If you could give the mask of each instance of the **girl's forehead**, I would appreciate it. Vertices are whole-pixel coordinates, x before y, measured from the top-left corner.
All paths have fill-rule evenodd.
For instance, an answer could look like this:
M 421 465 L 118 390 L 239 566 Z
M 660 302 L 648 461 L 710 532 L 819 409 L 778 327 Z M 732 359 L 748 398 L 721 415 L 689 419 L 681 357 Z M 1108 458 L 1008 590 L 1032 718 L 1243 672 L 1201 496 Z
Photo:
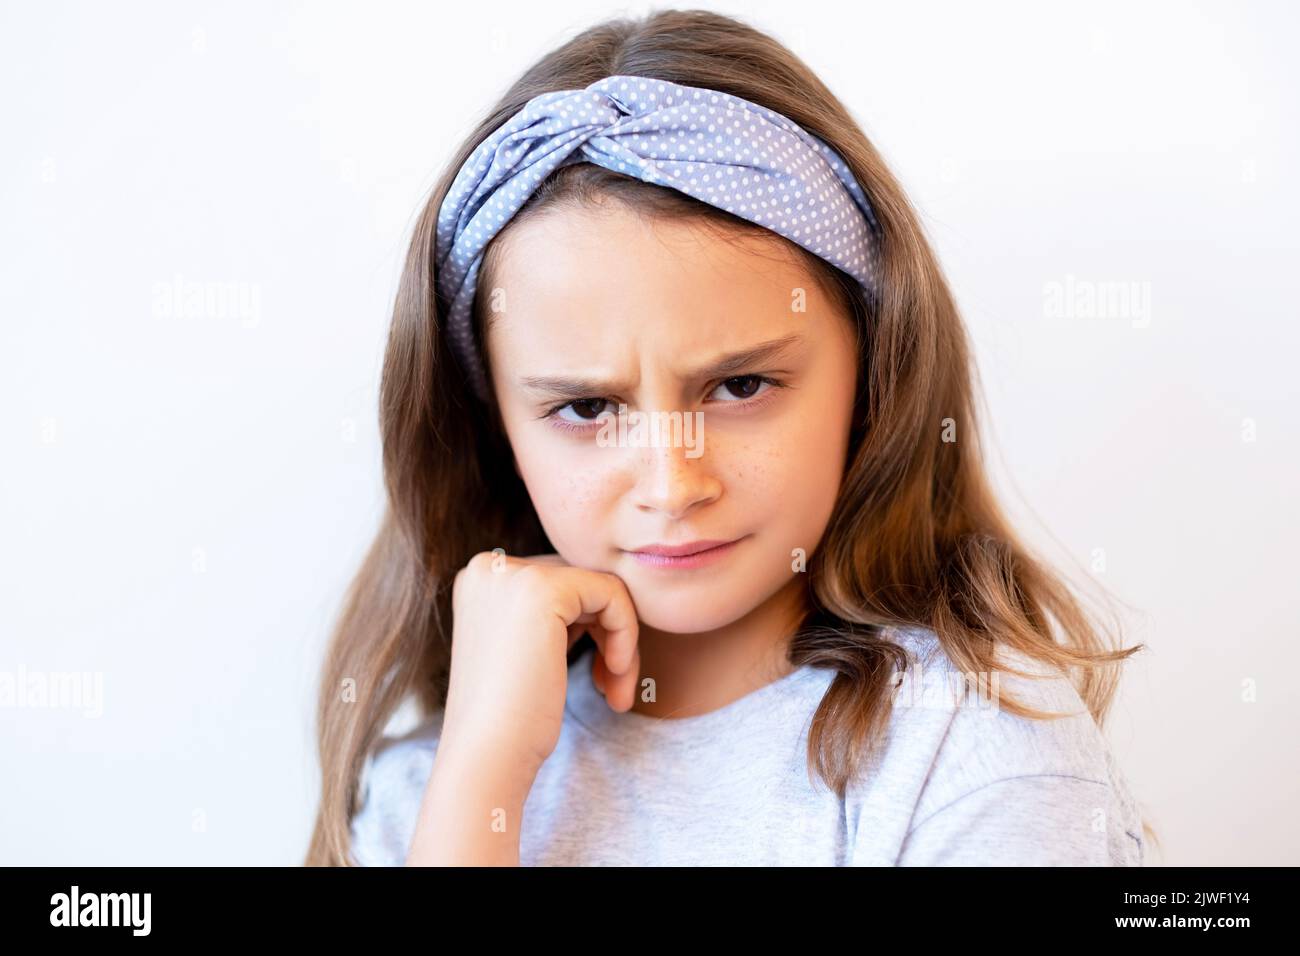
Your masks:
M 823 323 L 835 320 L 831 302 L 801 259 L 782 247 L 781 237 L 759 243 L 744 235 L 730 242 L 722 231 L 693 223 L 640 216 L 616 203 L 600 209 L 562 208 L 512 224 L 509 238 L 493 261 L 488 282 L 479 286 L 478 295 L 490 296 L 486 309 L 488 349 L 497 374 L 519 381 L 531 378 L 633 379 L 650 367 L 684 375 L 723 354 L 784 338 L 826 339 Z
M 615 200 L 598 206 L 567 204 L 548 209 L 507 226 L 491 249 L 485 268 L 493 286 L 516 286 L 538 294 L 555 291 L 569 296 L 608 289 L 630 297 L 641 291 L 636 279 L 652 274 L 656 288 L 683 285 L 732 285 L 739 292 L 767 273 L 789 287 L 791 280 L 813 281 L 796 246 L 774 233 L 751 229 L 729 229 L 715 222 L 688 217 L 676 218 L 643 214 Z

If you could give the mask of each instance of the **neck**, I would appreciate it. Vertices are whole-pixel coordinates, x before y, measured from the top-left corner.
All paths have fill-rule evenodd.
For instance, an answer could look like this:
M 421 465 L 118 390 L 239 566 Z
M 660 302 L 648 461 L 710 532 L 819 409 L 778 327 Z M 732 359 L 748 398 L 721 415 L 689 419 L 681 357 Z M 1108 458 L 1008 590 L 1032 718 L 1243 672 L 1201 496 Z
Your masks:
M 715 630 L 693 633 L 671 633 L 641 625 L 637 639 L 641 662 L 639 688 L 632 711 L 660 718 L 690 717 L 714 711 L 794 671 L 787 658 L 789 644 L 807 610 L 804 579 L 798 575 L 778 592 L 740 619 Z M 645 678 L 653 679 L 655 700 L 643 700 Z

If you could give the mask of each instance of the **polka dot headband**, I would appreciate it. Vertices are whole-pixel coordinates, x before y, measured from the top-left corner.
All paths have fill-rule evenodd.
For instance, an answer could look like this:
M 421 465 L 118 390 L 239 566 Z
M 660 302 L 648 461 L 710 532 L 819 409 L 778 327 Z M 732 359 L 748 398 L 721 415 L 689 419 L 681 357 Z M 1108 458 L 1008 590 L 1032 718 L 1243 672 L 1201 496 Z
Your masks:
M 870 296 L 876 291 L 878 225 L 867 199 L 845 162 L 831 147 L 779 113 L 726 93 L 641 77 L 614 74 L 584 88 L 538 94 L 475 149 L 457 175 L 439 211 L 436 229 L 437 286 L 440 294 L 450 305 L 447 321 L 451 344 L 478 398 L 488 399 L 487 380 L 474 346 L 470 313 L 484 248 L 550 173 L 563 166 L 586 162 L 673 189 L 769 229 L 821 257 L 856 279 Z

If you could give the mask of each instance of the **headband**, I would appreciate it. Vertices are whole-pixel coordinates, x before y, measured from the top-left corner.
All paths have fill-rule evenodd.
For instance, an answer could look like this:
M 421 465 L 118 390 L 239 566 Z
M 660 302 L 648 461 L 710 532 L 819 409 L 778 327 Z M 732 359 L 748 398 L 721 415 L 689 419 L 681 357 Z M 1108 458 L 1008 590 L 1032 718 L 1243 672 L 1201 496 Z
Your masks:
M 582 90 L 562 90 L 537 95 L 479 145 L 464 162 L 440 208 L 436 228 L 436 290 L 449 306 L 447 325 L 452 347 L 478 398 L 488 399 L 486 377 L 473 342 L 471 308 L 484 248 L 552 172 L 564 166 L 586 162 L 676 190 L 773 231 L 821 257 L 857 280 L 870 297 L 876 290 L 878 225 L 867 198 L 845 162 L 831 147 L 779 113 L 726 93 L 635 76 L 615 75 L 598 80 Z

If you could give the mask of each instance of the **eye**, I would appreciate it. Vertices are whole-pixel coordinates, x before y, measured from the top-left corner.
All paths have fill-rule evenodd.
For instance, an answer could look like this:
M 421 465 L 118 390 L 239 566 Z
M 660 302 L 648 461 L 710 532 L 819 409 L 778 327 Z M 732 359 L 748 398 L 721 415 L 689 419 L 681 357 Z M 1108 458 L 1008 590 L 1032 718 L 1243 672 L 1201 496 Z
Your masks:
M 612 408 L 607 408 L 611 403 L 605 398 L 587 398 L 572 401 L 556 406 L 548 411 L 546 417 L 553 418 L 558 426 L 565 429 L 580 431 L 599 421 L 602 416 L 612 412 Z M 573 409 L 577 417 L 566 417 L 560 413 Z
M 607 416 L 617 415 L 615 404 L 608 399 L 596 397 L 573 400 L 551 407 L 540 417 L 550 420 L 553 426 L 561 430 L 577 434 L 588 433 Z M 784 382 L 762 375 L 750 374 L 741 376 L 734 376 L 719 383 L 711 394 L 722 392 L 728 396 L 720 400 L 722 404 L 732 404 L 747 411 L 765 406 L 776 390 L 787 386 Z
M 760 392 L 764 384 L 774 387 L 780 387 L 781 383 L 762 375 L 752 374 L 728 379 L 719 384 L 715 392 L 721 390 L 731 397 L 722 399 L 724 403 L 735 403 L 753 400 L 756 395 L 766 395 L 772 388 Z

